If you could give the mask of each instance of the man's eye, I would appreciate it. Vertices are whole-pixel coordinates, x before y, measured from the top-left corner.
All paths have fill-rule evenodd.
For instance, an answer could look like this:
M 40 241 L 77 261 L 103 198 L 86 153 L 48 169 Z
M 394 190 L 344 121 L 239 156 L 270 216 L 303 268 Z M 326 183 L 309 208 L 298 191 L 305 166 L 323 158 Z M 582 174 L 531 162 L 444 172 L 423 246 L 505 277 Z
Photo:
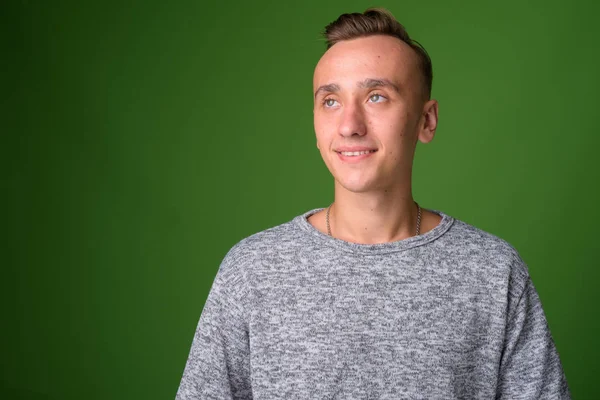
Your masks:
M 385 100 L 385 97 L 379 94 L 374 94 L 370 96 L 369 95 L 369 100 L 374 103 L 376 103 L 381 102 Z
M 328 107 L 333 107 L 337 102 L 336 100 L 332 99 L 325 99 L 324 102 L 325 106 Z

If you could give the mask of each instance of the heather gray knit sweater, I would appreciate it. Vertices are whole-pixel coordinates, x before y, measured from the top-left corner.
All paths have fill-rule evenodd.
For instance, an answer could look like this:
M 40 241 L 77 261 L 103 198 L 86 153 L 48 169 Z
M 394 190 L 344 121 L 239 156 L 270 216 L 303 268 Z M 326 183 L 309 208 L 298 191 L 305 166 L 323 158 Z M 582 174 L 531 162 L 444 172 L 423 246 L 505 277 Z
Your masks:
M 203 310 L 176 399 L 566 399 L 570 398 L 564 375 L 540 302 L 525 265 L 515 250 L 503 240 L 439 212 L 443 219 L 436 228 L 422 235 L 397 242 L 374 245 L 353 244 L 327 236 L 314 228 L 305 218 L 319 210 L 312 210 L 286 223 L 246 238 L 232 248 L 222 262 Z

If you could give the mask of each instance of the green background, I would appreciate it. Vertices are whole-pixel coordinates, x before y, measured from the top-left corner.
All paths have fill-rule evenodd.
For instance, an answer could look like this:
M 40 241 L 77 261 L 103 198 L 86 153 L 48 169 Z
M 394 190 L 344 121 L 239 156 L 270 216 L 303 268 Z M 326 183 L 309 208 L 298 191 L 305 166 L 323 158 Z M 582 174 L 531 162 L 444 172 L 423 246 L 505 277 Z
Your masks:
M 258 2 L 230 1 L 3 1 L 1 4 L 2 88 L 2 318 L 2 399 L 171 399 L 175 394 L 200 312 L 221 259 L 232 245 L 245 236 L 284 222 L 309 209 L 326 206 L 332 201 L 332 180 L 317 152 L 312 124 L 311 73 L 325 46 L 318 33 L 341 12 L 362 11 L 373 3 L 361 1 Z M 426 207 L 438 209 L 499 236 L 513 244 L 527 262 L 543 304 L 575 399 L 594 398 L 598 367 L 598 243 L 600 162 L 597 117 L 600 62 L 597 42 L 600 37 L 599 6 L 593 1 L 439 1 L 419 2 L 380 1 L 375 5 L 388 7 L 431 55 L 434 68 L 433 96 L 440 101 L 440 123 L 435 141 L 417 148 L 414 177 L 414 198 Z

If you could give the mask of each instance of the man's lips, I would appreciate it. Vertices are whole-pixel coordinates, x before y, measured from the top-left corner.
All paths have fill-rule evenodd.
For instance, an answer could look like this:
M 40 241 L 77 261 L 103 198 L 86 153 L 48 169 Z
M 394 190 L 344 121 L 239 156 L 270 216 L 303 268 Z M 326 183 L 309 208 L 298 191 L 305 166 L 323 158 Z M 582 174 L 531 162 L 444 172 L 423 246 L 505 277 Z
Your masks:
M 361 146 L 346 146 L 344 147 L 340 147 L 334 150 L 338 154 L 345 157 L 354 157 L 366 155 L 373 153 L 377 151 L 377 149 Z
M 354 163 L 359 162 L 363 160 L 372 156 L 377 150 L 372 148 L 364 147 L 340 147 L 335 150 L 340 160 L 346 163 Z

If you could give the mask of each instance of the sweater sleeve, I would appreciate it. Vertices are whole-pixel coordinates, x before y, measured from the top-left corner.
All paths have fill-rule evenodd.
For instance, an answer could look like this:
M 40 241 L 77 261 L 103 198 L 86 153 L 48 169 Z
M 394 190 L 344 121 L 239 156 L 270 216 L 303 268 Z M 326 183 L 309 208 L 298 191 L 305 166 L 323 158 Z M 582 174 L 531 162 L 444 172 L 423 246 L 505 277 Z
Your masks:
M 245 294 L 243 279 L 231 265 L 231 257 L 226 256 L 216 276 L 201 314 L 177 394 L 175 400 L 206 399 L 232 400 L 237 399 L 252 399 L 252 394 L 250 378 L 249 335 L 243 302 Z
M 497 399 L 570 399 L 570 395 L 563 370 L 547 322 L 539 297 L 528 274 L 524 278 L 522 289 L 513 309 L 509 310 L 505 341 L 500 368 L 500 373 L 498 385 Z

